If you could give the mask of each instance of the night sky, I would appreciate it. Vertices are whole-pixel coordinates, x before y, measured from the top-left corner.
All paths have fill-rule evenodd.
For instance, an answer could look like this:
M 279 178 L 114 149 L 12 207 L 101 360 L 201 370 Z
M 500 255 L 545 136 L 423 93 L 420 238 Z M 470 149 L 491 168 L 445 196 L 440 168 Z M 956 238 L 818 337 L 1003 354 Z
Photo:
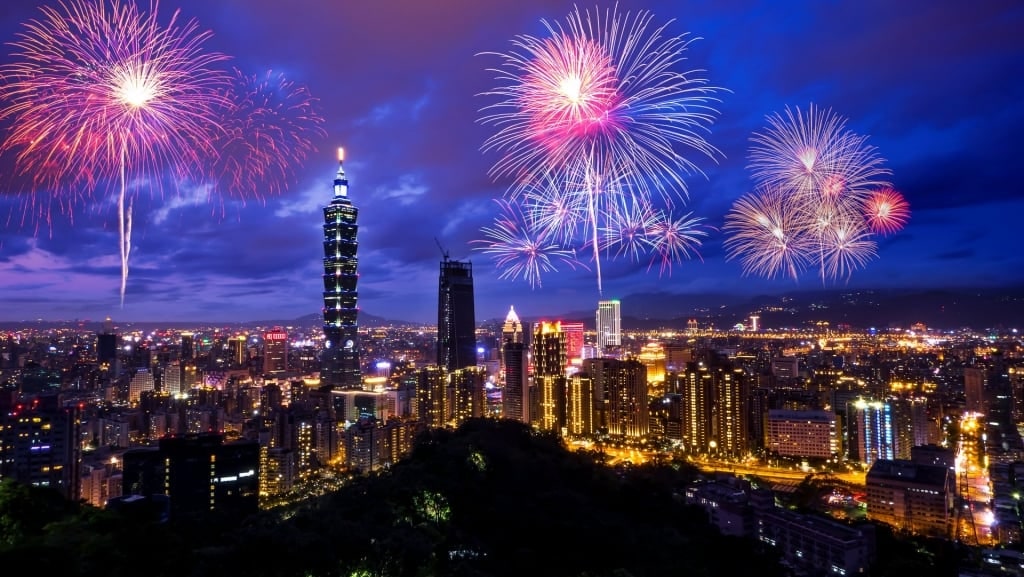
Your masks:
M 242 203 L 165 190 L 162 196 L 142 195 L 136 203 L 131 268 L 124 307 L 120 305 L 115 197 L 104 186 L 74 204 L 73 216 L 54 210 L 51 224 L 22 216 L 26 196 L 4 192 L 0 205 L 0 320 L 73 319 L 236 321 L 297 318 L 321 308 L 322 206 L 331 201 L 336 147 L 345 146 L 351 198 L 359 209 L 359 306 L 369 314 L 413 321 L 436 320 L 437 274 L 443 248 L 453 258 L 473 261 L 478 320 L 503 316 L 511 304 L 525 317 L 595 309 L 598 298 L 594 271 L 564 269 L 542 277 L 543 287 L 501 278 L 491 260 L 470 244 L 493 219 L 507 182 L 492 182 L 487 171 L 497 157 L 479 150 L 493 129 L 477 122 L 488 99 L 477 94 L 493 88 L 496 58 L 479 53 L 509 51 L 515 34 L 544 35 L 541 20 L 564 21 L 572 1 L 376 0 L 372 2 L 308 0 L 163 0 L 158 7 L 163 21 L 176 9 L 214 34 L 204 47 L 232 56 L 231 64 L 251 73 L 280 72 L 316 96 L 326 135 L 285 192 Z M 746 160 L 752 133 L 766 127 L 766 115 L 813 103 L 849 118 L 848 129 L 867 136 L 892 172 L 891 181 L 910 203 L 911 219 L 902 232 L 878 240 L 878 256 L 846 282 L 821 284 L 812 274 L 799 280 L 744 277 L 739 262 L 725 260 L 722 232 L 711 229 L 698 258 L 674 266 L 671 276 L 621 258 L 604 265 L 604 297 L 625 299 L 643 293 L 750 295 L 830 288 L 1001 286 L 1024 284 L 1020 223 L 1024 212 L 1018 139 L 1024 132 L 1024 6 L 1019 0 L 714 1 L 620 1 L 620 11 L 646 9 L 672 33 L 701 37 L 688 51 L 687 68 L 704 69 L 711 84 L 725 88 L 708 140 L 725 155 L 716 162 L 696 155 L 691 158 L 707 175 L 687 177 L 690 199 L 686 209 L 718 228 L 733 202 L 752 187 Z M 25 21 L 40 15 L 31 1 L 0 7 L 0 40 L 11 42 Z M 579 3 L 581 10 L 610 4 Z

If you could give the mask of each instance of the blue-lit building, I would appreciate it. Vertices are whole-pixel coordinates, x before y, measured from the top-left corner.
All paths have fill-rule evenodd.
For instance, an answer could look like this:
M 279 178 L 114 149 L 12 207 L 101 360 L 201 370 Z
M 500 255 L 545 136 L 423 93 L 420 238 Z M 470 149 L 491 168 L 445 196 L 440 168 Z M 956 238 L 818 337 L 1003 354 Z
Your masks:
M 325 346 L 321 360 L 321 383 L 324 387 L 341 390 L 361 389 L 361 378 L 357 316 L 358 312 L 357 301 L 358 263 L 357 254 L 358 210 L 348 197 L 348 180 L 343 167 L 342 155 L 339 149 L 339 166 L 334 181 L 334 196 L 332 202 L 323 209 L 324 219 L 323 328 L 325 339 Z
M 894 431 L 893 413 L 891 404 L 884 402 L 859 399 L 853 403 L 856 432 L 857 459 L 869 466 L 881 459 L 890 460 L 895 458 L 896 442 Z

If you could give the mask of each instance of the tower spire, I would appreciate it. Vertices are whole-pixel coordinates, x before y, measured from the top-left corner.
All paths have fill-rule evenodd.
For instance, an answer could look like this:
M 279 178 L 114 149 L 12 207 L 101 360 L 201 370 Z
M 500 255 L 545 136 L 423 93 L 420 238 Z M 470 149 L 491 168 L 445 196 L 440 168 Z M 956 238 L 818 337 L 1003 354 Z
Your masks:
M 348 189 L 348 181 L 345 173 L 343 164 L 344 158 L 344 147 L 338 147 L 338 169 L 334 181 L 334 194 L 335 198 L 343 198 L 347 197 Z

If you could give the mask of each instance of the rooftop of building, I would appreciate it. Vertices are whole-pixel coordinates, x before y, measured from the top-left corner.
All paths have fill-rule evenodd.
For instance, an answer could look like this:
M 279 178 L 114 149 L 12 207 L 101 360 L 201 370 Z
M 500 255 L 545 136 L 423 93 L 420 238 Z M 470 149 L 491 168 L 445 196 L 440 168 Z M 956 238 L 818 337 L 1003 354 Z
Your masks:
M 947 467 L 936 465 L 919 464 L 908 460 L 893 459 L 880 459 L 875 461 L 866 476 L 866 480 L 869 484 L 873 481 L 897 481 L 934 487 L 938 489 L 945 489 L 950 471 Z

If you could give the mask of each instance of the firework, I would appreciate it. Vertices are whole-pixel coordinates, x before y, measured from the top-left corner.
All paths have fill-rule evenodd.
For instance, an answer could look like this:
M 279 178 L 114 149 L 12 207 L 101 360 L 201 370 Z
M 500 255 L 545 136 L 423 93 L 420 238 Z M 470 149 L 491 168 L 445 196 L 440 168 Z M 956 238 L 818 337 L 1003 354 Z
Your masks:
M 900 193 L 890 188 L 884 188 L 870 194 L 864 206 L 864 212 L 869 227 L 872 232 L 885 235 L 894 233 L 902 229 L 909 217 L 909 205 Z
M 105 184 L 116 181 L 121 261 L 121 301 L 123 306 L 131 244 L 132 181 L 148 182 L 154 189 L 168 175 L 180 181 L 195 177 L 204 160 L 217 154 L 213 146 L 219 131 L 218 113 L 230 77 L 216 66 L 227 57 L 201 49 L 211 33 L 199 30 L 196 21 L 180 22 L 176 11 L 165 27 L 157 19 L 157 5 L 154 1 L 148 14 L 139 10 L 134 3 L 117 0 L 65 0 L 57 8 L 41 7 L 42 17 L 29 21 L 12 45 L 14 61 L 0 70 L 2 78 L 0 118 L 12 125 L 1 150 L 15 155 L 16 175 L 29 179 L 32 192 L 47 191 L 68 208 Z
M 704 139 L 717 112 L 713 106 L 721 89 L 709 85 L 701 70 L 678 71 L 693 37 L 667 35 L 667 25 L 655 26 L 650 12 L 620 13 L 617 9 L 571 12 L 564 24 L 543 21 L 548 37 L 517 36 L 509 54 L 498 54 L 500 66 L 493 69 L 499 86 L 483 94 L 498 100 L 482 110 L 481 122 L 497 129 L 483 144 L 482 150 L 499 154 L 489 173 L 495 179 L 510 179 L 510 199 L 527 198 L 526 210 L 539 209 L 544 234 L 561 240 L 581 238 L 579 245 L 590 247 L 601 292 L 601 247 L 615 246 L 617 253 L 638 258 L 640 251 L 654 248 L 641 236 L 620 236 L 650 209 L 656 195 L 670 210 L 674 201 L 687 199 L 685 176 L 702 173 L 695 163 L 679 152 L 685 149 L 715 159 L 720 153 Z M 688 251 L 671 249 L 664 253 L 674 258 L 686 255 Z M 612 236 L 602 239 L 602 233 L 611 231 Z M 678 246 L 673 239 L 663 246 Z
M 537 227 L 529 221 L 529 216 L 521 211 L 517 205 L 501 200 L 496 200 L 503 211 L 492 226 L 482 228 L 485 240 L 473 241 L 483 245 L 482 252 L 491 256 L 501 271 L 500 279 L 514 279 L 521 278 L 535 288 L 541 286 L 541 275 L 550 272 L 557 272 L 556 260 L 574 269 L 578 266 L 582 268 L 587 268 L 576 259 L 575 251 L 565 248 L 548 238 L 536 234 Z
M 876 256 L 876 243 L 871 239 L 869 231 L 864 220 L 858 216 L 854 218 L 836 218 L 827 227 L 822 229 L 818 237 L 820 256 L 820 268 L 822 279 L 831 278 L 849 278 L 853 271 L 865 267 L 868 261 Z
M 232 86 L 222 102 L 227 108 L 221 112 L 220 140 L 214 143 L 219 155 L 214 163 L 209 163 L 208 177 L 219 183 L 215 188 L 229 196 L 244 200 L 249 197 L 280 193 L 294 179 L 293 168 L 302 164 L 315 149 L 311 139 L 324 135 L 322 118 L 316 110 L 316 102 L 305 87 L 296 85 L 279 73 L 267 72 L 261 75 L 248 75 L 236 69 Z
M 657 262 L 659 263 L 659 275 L 664 274 L 666 270 L 671 274 L 672 264 L 684 260 L 690 260 L 692 251 L 699 258 L 698 248 L 701 244 L 700 237 L 707 237 L 707 231 L 703 229 L 702 218 L 692 217 L 692 213 L 688 213 L 678 218 L 673 218 L 671 214 L 661 210 L 646 231 L 650 241 L 653 254 L 648 270 Z
M 866 144 L 867 138 L 846 130 L 846 120 L 829 110 L 823 110 L 811 104 L 806 113 L 799 109 L 786 108 L 785 116 L 777 113 L 767 117 L 770 126 L 762 133 L 755 133 L 752 138 L 753 145 L 750 152 L 750 166 L 755 182 L 805 196 L 851 199 L 862 199 L 870 190 L 889 184 L 884 180 L 891 172 L 883 166 L 883 160 L 877 156 L 874 148 Z
M 785 194 L 778 187 L 767 187 L 757 192 L 740 198 L 726 216 L 723 230 L 729 235 L 724 242 L 727 253 L 727 260 L 740 259 L 744 275 L 752 274 L 772 278 L 778 275 L 788 276 L 796 280 L 809 263 L 808 255 L 812 246 L 805 226 L 800 223 Z
M 785 116 L 777 114 L 768 117 L 769 129 L 752 137 L 750 168 L 758 187 L 755 193 L 737 200 L 727 217 L 724 229 L 731 235 L 725 242 L 729 259 L 740 259 L 744 274 L 757 274 L 770 278 L 783 275 L 796 279 L 805 268 L 816 267 L 822 280 L 846 278 L 878 255 L 871 234 L 897 231 L 910 216 L 905 201 L 887 185 L 884 179 L 890 174 L 865 137 L 848 131 L 845 120 L 829 110 L 818 109 L 812 104 L 807 111 L 786 109 Z

